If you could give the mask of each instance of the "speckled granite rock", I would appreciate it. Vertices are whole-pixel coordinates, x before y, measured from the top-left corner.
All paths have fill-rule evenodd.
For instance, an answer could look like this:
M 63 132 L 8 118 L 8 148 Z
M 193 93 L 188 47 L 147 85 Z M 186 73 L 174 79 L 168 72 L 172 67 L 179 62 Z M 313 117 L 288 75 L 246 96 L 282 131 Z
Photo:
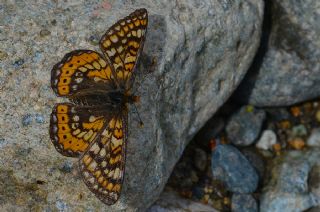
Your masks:
M 274 161 L 275 166 L 271 172 L 271 178 L 267 186 L 263 190 L 260 200 L 260 212 L 303 211 L 320 205 L 319 179 L 320 149 L 315 148 L 312 150 L 302 152 L 300 151 L 292 151 Z
M 191 200 L 185 199 L 179 196 L 175 192 L 166 191 L 161 194 L 159 199 L 155 202 L 155 204 L 150 207 L 147 211 L 148 212 L 163 212 L 172 211 L 177 212 L 192 211 L 211 212 L 215 212 L 218 210 L 216 210 L 212 207 L 208 205 L 203 204 L 199 202 L 196 202 Z
M 270 106 L 289 105 L 306 100 L 319 97 L 320 89 L 320 59 L 320 26 L 319 22 L 320 18 L 320 1 L 316 0 L 308 0 L 304 1 L 294 0 L 276 0 L 269 1 L 272 18 L 270 16 L 271 30 L 267 45 L 267 51 L 263 57 L 262 66 L 258 69 L 253 69 L 241 84 L 239 92 L 237 92 L 237 99 L 243 100 L 248 98 L 248 102 L 256 106 Z M 257 67 L 260 62 L 257 57 Z M 266 28 L 266 33 L 270 30 Z
M 263 9 L 263 1 L 243 1 L 185 0 L 176 2 L 167 0 L 159 1 L 144 0 L 132 2 L 128 1 L 36 1 L 38 2 L 16 0 L 0 2 L 0 127 L 0 172 L 1 178 L 0 189 L 0 211 L 9 210 L 68 210 L 139 211 L 144 210 L 156 200 L 188 141 L 207 120 L 226 100 L 239 83 L 251 62 L 259 43 L 260 31 Z M 144 129 L 139 128 L 134 113 L 130 117 L 126 172 L 121 198 L 113 207 L 104 206 L 86 187 L 80 178 L 75 159 L 63 157 L 55 150 L 49 139 L 48 131 L 49 117 L 53 104 L 58 101 L 50 87 L 50 73 L 52 66 L 60 60 L 66 52 L 76 49 L 89 49 L 98 50 L 98 40 L 110 25 L 139 7 L 146 7 L 149 12 L 149 28 L 139 70 L 142 74 L 137 77 L 137 84 L 142 83 L 137 93 L 141 96 L 141 103 L 138 108 L 145 125 Z M 142 80 L 144 73 L 148 73 L 146 79 Z

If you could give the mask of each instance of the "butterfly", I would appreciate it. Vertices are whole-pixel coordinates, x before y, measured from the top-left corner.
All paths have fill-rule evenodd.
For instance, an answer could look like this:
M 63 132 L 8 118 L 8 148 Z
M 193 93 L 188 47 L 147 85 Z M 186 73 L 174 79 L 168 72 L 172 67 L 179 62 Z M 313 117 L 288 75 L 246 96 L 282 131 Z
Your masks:
M 71 103 L 59 103 L 54 106 L 51 114 L 49 131 L 52 142 L 58 152 L 65 156 L 79 158 L 79 168 L 85 183 L 92 192 L 105 204 L 112 205 L 119 199 L 124 177 L 126 154 L 126 146 L 128 135 L 128 105 L 139 101 L 139 97 L 131 93 L 135 75 L 134 71 L 144 43 L 148 24 L 148 14 L 146 9 L 142 8 L 135 11 L 110 27 L 102 37 L 99 44 L 103 54 L 90 50 L 76 50 L 66 54 L 62 60 L 54 66 L 51 72 L 51 87 L 58 97 L 67 97 Z

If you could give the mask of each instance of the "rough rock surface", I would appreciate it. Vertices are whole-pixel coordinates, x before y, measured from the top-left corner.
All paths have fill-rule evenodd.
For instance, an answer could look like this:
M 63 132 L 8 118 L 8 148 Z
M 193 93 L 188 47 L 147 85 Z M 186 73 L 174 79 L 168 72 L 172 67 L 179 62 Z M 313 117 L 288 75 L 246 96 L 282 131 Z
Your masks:
M 161 194 L 159 199 L 155 202 L 155 204 L 150 207 L 147 211 L 148 212 L 164 212 L 169 211 L 180 212 L 191 211 L 212 212 L 216 212 L 217 210 L 212 207 L 208 205 L 203 204 L 199 202 L 197 202 L 190 200 L 184 199 L 180 197 L 176 194 L 172 192 L 166 191 Z
M 232 200 L 231 207 L 233 212 L 258 212 L 258 205 L 256 200 L 249 194 L 233 194 L 232 196 Z
M 320 149 L 314 148 L 315 149 L 303 152 L 299 151 L 294 151 L 288 152 L 285 156 L 281 157 L 276 161 L 274 161 L 275 166 L 271 172 L 271 178 L 267 186 L 263 190 L 260 200 L 260 212 L 296 211 L 304 211 L 313 207 L 319 206 L 320 202 L 319 191 L 319 176 L 316 175 L 319 173 L 319 167 Z
M 123 210 L 130 211 L 145 210 L 159 196 L 172 169 L 190 139 L 216 110 L 223 104 L 240 82 L 249 66 L 259 44 L 263 9 L 263 0 L 232 1 L 210 0 L 154 1 L 148 0 L 134 1 L 45 1 L 41 0 L 36 2 L 17 0 L 1 2 L 0 11 L 0 153 L 0 175 L 1 179 L 0 188 L 0 211 L 35 210 L 103 210 L 114 211 Z M 126 173 L 121 198 L 113 207 L 104 206 L 86 187 L 79 176 L 76 159 L 63 157 L 54 148 L 49 139 L 48 131 L 49 115 L 55 102 L 65 100 L 57 99 L 50 87 L 50 70 L 67 52 L 77 49 L 89 49 L 98 50 L 99 37 L 114 23 L 140 6 L 149 10 L 149 27 L 146 41 L 142 55 L 135 90 L 142 83 L 137 92 L 141 97 L 141 104 L 137 106 L 145 125 L 143 129 L 139 129 L 136 115 L 131 113 L 129 119 L 129 139 L 127 150 Z M 144 75 L 148 76 L 142 81 Z
M 320 36 L 320 27 L 319 23 L 320 17 L 320 1 L 316 0 L 308 0 L 304 1 L 290 0 L 286 1 L 280 0 L 270 1 L 271 23 L 271 31 L 268 37 L 267 51 L 263 57 L 261 67 L 257 69 L 253 68 L 241 85 L 239 92 L 237 92 L 237 99 L 244 100 L 248 95 L 248 102 L 256 106 L 272 106 L 289 105 L 306 100 L 318 97 L 320 92 Z M 270 29 L 265 29 L 266 32 Z M 257 63 L 260 62 L 258 58 Z

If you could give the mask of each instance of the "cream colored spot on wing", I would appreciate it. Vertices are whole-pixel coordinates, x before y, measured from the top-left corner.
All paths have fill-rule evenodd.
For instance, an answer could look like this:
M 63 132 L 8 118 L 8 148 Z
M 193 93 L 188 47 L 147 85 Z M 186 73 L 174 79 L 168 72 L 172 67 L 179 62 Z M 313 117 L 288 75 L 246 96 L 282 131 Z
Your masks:
M 117 50 L 120 54 L 123 50 L 123 47 L 121 46 L 120 45 L 117 49 Z
M 74 131 L 71 133 L 75 136 L 78 135 L 81 131 L 82 130 L 78 129 Z
M 93 177 L 91 177 L 88 181 L 89 183 L 94 184 L 95 181 Z
M 125 44 L 127 41 L 127 39 L 122 39 L 122 43 Z
M 110 49 L 112 50 L 107 50 L 107 53 L 109 57 L 113 57 L 116 53 L 116 52 L 115 48 Z
M 93 160 L 88 167 L 88 170 L 92 172 L 96 169 L 97 165 L 97 163 Z
M 95 138 L 97 133 L 95 131 L 89 141 L 92 142 Z
M 82 82 L 83 80 L 83 78 L 77 78 L 74 80 L 78 83 Z
M 89 69 L 94 69 L 94 67 L 90 64 L 85 64 L 85 67 Z
M 97 82 L 102 80 L 102 79 L 98 77 L 94 77 L 94 81 L 96 81 Z
M 80 133 L 77 135 L 77 138 L 82 138 L 86 133 L 86 131 L 84 131 Z
M 116 168 L 114 172 L 113 178 L 115 179 L 119 179 L 120 177 L 120 172 L 121 172 L 119 168 Z
M 118 37 L 115 35 L 114 35 L 110 37 L 110 39 L 113 43 L 117 43 L 118 41 Z
M 102 148 L 99 153 L 99 154 L 101 157 L 105 157 L 106 153 L 106 150 L 103 148 Z
M 107 176 L 110 178 L 112 178 L 114 174 L 114 171 L 116 170 L 113 170 L 109 172 Z
M 99 61 L 99 65 L 100 63 L 101 67 L 105 68 L 103 67 L 106 67 L 107 64 L 106 63 L 104 60 L 100 59 Z
M 127 63 L 134 62 L 136 58 L 135 56 L 129 56 L 127 57 L 126 57 L 124 62 Z
M 108 47 L 111 45 L 111 41 L 109 40 L 105 40 L 103 44 L 103 46 L 107 48 Z
M 100 149 L 97 143 L 95 143 L 95 145 L 94 143 L 90 149 L 90 151 L 93 151 L 95 155 L 96 154 L 99 154 L 97 153 L 101 150 Z
M 83 161 L 86 166 L 90 165 L 89 164 L 92 160 L 92 159 L 89 155 L 85 155 L 83 158 Z
M 73 120 L 76 122 L 78 122 L 80 119 L 78 115 L 74 115 L 76 116 L 73 116 Z
M 140 38 L 142 34 L 141 29 L 138 29 L 137 32 L 137 37 Z
M 89 118 L 89 122 L 92 122 L 96 121 L 97 118 L 95 116 L 91 115 Z
M 86 69 L 88 68 L 82 67 L 77 68 L 82 72 L 86 72 L 88 70 Z
M 93 133 L 93 132 L 91 129 L 90 132 L 89 130 L 85 136 L 84 134 L 84 140 L 86 140 L 86 141 L 90 139 Z
M 94 61 L 92 65 L 95 66 L 93 67 L 99 70 L 100 68 L 100 66 L 98 62 Z

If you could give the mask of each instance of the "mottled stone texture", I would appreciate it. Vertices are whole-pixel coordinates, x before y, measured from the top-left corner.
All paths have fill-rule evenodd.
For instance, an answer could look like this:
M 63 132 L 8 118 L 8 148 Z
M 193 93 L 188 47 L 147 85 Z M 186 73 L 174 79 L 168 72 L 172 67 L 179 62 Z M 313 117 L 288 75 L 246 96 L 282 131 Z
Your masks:
M 212 207 L 208 205 L 203 204 L 199 202 L 194 201 L 182 198 L 177 194 L 171 191 L 165 191 L 160 195 L 159 199 L 155 202 L 153 206 L 148 209 L 147 212 L 164 212 L 169 211 L 180 212 L 191 211 L 212 212 L 216 212 L 217 210 Z
M 263 212 L 300 211 L 305 211 L 313 207 L 319 206 L 320 201 L 319 182 L 319 168 L 320 148 L 315 148 L 307 151 L 292 151 L 283 156 L 278 158 L 273 162 L 274 166 L 270 173 L 270 178 L 267 185 L 264 188 L 260 200 L 260 211 Z
M 263 40 L 261 51 L 266 51 L 265 53 L 261 52 L 255 61 L 254 66 L 246 78 L 241 84 L 239 91 L 236 96 L 237 100 L 246 101 L 256 106 L 274 106 L 289 105 L 314 98 L 319 97 L 320 89 L 320 6 L 320 1 L 316 0 L 308 0 L 304 1 L 296 0 L 275 0 L 273 1 L 267 1 L 268 15 L 266 18 L 264 34 L 267 34 Z
M 158 197 L 176 163 L 189 140 L 226 100 L 237 86 L 251 63 L 259 43 L 263 9 L 263 1 L 249 0 L 222 0 L 189 0 L 173 1 L 169 0 L 157 1 L 146 0 L 136 1 L 21 1 L 5 1 L 0 3 L 0 127 L 0 178 L 0 210 L 69 210 L 138 211 L 147 209 Z M 149 26 L 146 42 L 138 69 L 139 73 L 135 88 L 141 97 L 141 103 L 137 108 L 146 127 L 139 129 L 136 114 L 130 112 L 129 137 L 125 180 L 120 200 L 112 207 L 105 206 L 86 188 L 78 173 L 76 159 L 63 157 L 54 148 L 49 139 L 48 131 L 49 115 L 55 102 L 59 101 L 50 88 L 50 73 L 52 66 L 60 60 L 66 52 L 77 49 L 89 49 L 98 50 L 99 37 L 114 23 L 140 6 L 149 10 Z

